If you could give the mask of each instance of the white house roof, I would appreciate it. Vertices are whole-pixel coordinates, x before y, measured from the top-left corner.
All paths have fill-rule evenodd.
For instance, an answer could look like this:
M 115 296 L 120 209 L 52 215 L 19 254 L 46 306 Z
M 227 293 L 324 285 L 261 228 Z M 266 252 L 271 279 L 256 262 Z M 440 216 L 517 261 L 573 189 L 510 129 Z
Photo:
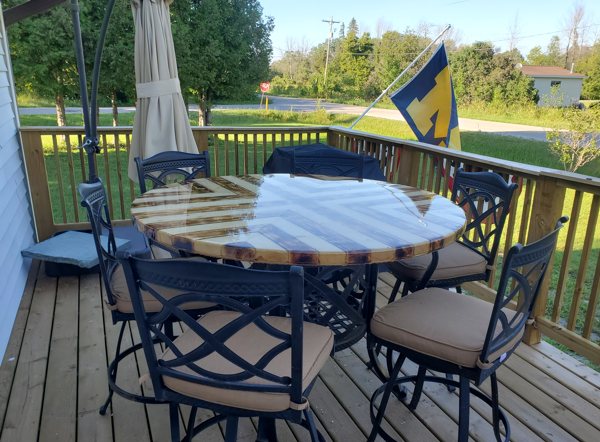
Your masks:
M 556 66 L 541 66 L 529 65 L 527 66 L 522 66 L 521 70 L 523 74 L 532 77 L 575 78 L 585 78 L 585 75 L 577 73 L 574 73 L 564 68 Z

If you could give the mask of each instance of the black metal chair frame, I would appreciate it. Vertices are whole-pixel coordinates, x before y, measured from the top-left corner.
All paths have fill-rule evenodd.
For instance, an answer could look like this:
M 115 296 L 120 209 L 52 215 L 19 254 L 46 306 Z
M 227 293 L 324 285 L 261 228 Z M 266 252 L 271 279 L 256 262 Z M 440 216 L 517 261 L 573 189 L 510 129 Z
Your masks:
M 209 426 L 221 420 L 227 419 L 225 441 L 232 441 L 236 438 L 238 418 L 243 417 L 259 417 L 259 440 L 277 441 L 274 419 L 285 419 L 299 424 L 309 430 L 312 441 L 324 440 L 316 429 L 307 399 L 313 384 L 302 390 L 303 334 L 303 268 L 295 266 L 286 271 L 269 271 L 245 269 L 233 266 L 179 259 L 163 260 L 145 260 L 125 255 L 121 262 L 124 267 L 151 379 L 157 399 L 170 403 L 171 436 L 173 441 L 180 441 L 178 403 L 192 406 L 186 432 L 187 441 Z M 280 412 L 262 412 L 242 409 L 206 401 L 174 391 L 164 384 L 162 376 L 169 376 L 189 382 L 239 391 L 289 394 L 291 402 L 297 406 Z M 225 345 L 227 339 L 251 323 L 279 341 L 257 363 L 253 364 L 238 356 Z M 218 303 L 223 309 L 239 312 L 240 316 L 216 331 L 211 331 L 182 309 L 181 305 L 191 301 L 204 301 Z M 162 331 L 168 320 L 180 321 L 201 338 L 200 345 L 184 354 L 169 335 Z M 195 361 L 217 354 L 236 366 L 239 371 L 234 374 L 222 374 L 202 367 Z M 287 350 L 291 351 L 291 376 L 282 377 L 268 371 L 266 367 L 275 358 Z M 291 333 L 286 333 L 265 322 L 264 315 L 286 312 L 291 319 Z M 145 290 L 164 306 L 159 313 L 147 313 L 141 300 L 140 290 Z M 194 427 L 196 408 L 212 409 L 218 415 Z M 156 354 L 156 341 L 173 352 L 176 358 L 166 361 Z M 167 299 L 159 293 L 161 287 L 176 289 L 183 294 Z M 193 374 L 183 373 L 175 368 L 186 366 Z M 259 378 L 266 383 L 245 382 L 252 378 Z
M 395 344 L 369 333 L 367 337 L 367 346 L 372 358 L 377 358 L 377 349 L 381 346 L 388 348 L 386 359 L 390 376 L 381 387 L 376 390 L 371 399 L 371 419 L 374 426 L 368 441 L 374 441 L 378 434 L 388 441 L 395 440 L 380 427 L 391 393 L 397 393 L 400 385 L 410 382 L 416 382 L 409 406 L 411 410 L 416 410 L 422 391 L 424 382 L 435 382 L 459 388 L 459 407 L 458 442 L 467 441 L 469 436 L 469 420 L 470 394 L 474 395 L 492 407 L 494 435 L 498 441 L 510 439 L 510 426 L 507 418 L 498 403 L 498 389 L 495 371 L 515 350 L 520 341 L 495 360 L 489 360 L 489 356 L 506 346 L 522 331 L 528 321 L 555 248 L 559 231 L 569 217 L 561 217 L 556 224 L 554 231 L 537 241 L 525 246 L 517 244 L 510 248 L 505 260 L 481 355 L 475 367 L 465 367 Z M 406 357 L 419 365 L 418 375 L 398 377 L 402 365 Z M 489 376 L 491 383 L 491 398 L 476 388 Z M 427 369 L 448 375 L 459 375 L 459 382 L 449 377 L 427 375 Z M 516 304 L 516 312 L 510 320 L 503 310 L 511 304 Z M 391 350 L 399 352 L 400 356 L 394 362 Z M 500 421 L 504 425 L 505 439 L 501 438 Z M 383 394 L 377 413 L 376 410 L 376 399 Z M 379 372 L 379 377 L 385 377 L 383 373 Z M 476 387 L 470 385 L 471 380 Z
M 168 183 L 168 178 L 177 178 L 177 182 L 185 182 L 196 178 L 201 174 L 205 177 L 211 177 L 210 160 L 210 155 L 208 150 L 196 154 L 176 151 L 168 151 L 159 153 L 151 157 L 144 159 L 137 157 L 134 160 L 136 164 L 140 189 L 142 194 L 147 191 L 146 180 L 151 181 L 153 189 L 161 187 L 165 187 Z M 157 247 L 169 253 L 173 257 L 187 257 L 188 255 L 179 250 L 160 243 L 149 237 L 148 241 L 154 254 Z
M 135 158 L 141 194 L 147 192 L 146 179 L 152 183 L 152 188 L 163 187 L 168 183 L 167 178 L 174 176 L 180 177 L 180 181 L 187 181 L 196 178 L 202 173 L 204 177 L 211 177 L 210 162 L 210 155 L 208 151 L 203 151 L 196 154 L 176 151 L 166 151 L 145 159 Z
M 499 175 L 493 172 L 466 172 L 460 167 L 456 173 L 453 185 L 451 199 L 466 210 L 471 216 L 461 237 L 457 242 L 479 254 L 487 261 L 487 267 L 485 272 L 451 279 L 431 279 L 434 274 L 438 258 L 437 252 L 432 254 L 432 261 L 421 279 L 404 281 L 397 279 L 390 296 L 390 303 L 395 299 L 403 281 L 404 283 L 402 295 L 427 287 L 456 287 L 457 291 L 461 292 L 461 284 L 471 281 L 488 281 L 495 261 L 504 225 L 510 209 L 512 198 L 518 186 L 514 183 L 508 183 Z M 495 227 L 486 232 L 485 220 L 492 221 Z
M 113 324 L 121 323 L 116 345 L 115 356 L 108 366 L 108 379 L 109 393 L 106 400 L 99 410 L 100 414 L 104 415 L 112 401 L 112 397 L 115 392 L 126 399 L 149 404 L 160 403 L 154 396 L 145 396 L 128 391 L 117 385 L 117 374 L 119 362 L 142 348 L 141 343 L 129 347 L 121 351 L 123 336 L 128 322 L 135 319 L 133 313 L 120 312 L 116 308 L 116 299 L 111 287 L 111 278 L 119 264 L 116 257 L 117 250 L 113 228 L 107 203 L 105 190 L 102 182 L 99 178 L 95 183 L 81 183 L 78 188 L 81 198 L 81 204 L 87 211 L 99 260 L 99 266 L 106 297 L 106 302 L 110 311 Z M 101 238 L 104 234 L 106 238 L 107 248 L 102 245 Z M 167 324 L 169 334 L 173 334 L 172 324 Z

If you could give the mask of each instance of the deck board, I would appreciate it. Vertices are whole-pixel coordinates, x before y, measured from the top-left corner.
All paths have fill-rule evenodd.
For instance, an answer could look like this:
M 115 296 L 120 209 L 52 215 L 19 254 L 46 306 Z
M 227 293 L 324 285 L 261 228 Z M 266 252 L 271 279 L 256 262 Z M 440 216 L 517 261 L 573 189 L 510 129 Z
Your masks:
M 114 353 L 118 329 L 103 306 L 100 278 L 96 274 L 78 277 L 50 278 L 34 263 L 0 373 L 0 418 L 2 441 L 97 441 L 106 442 L 161 441 L 169 439 L 168 408 L 164 405 L 143 405 L 115 396 L 113 409 L 105 416 L 99 416 L 98 409 L 107 394 L 106 363 Z M 501 405 L 510 417 L 512 441 L 551 440 L 555 441 L 600 440 L 600 375 L 579 361 L 546 343 L 533 346 L 522 345 L 498 372 Z M 380 383 L 374 374 L 365 367 L 366 344 L 362 341 L 352 347 L 339 352 L 327 362 L 320 374 L 310 398 L 317 424 L 328 441 L 364 441 L 370 431 L 369 398 Z M 451 441 L 456 439 L 456 423 L 458 416 L 458 396 L 439 385 L 426 385 L 422 399 L 414 414 L 396 400 L 390 401 L 384 426 L 398 441 Z M 470 441 L 485 441 L 492 439 L 491 414 L 488 408 L 477 399 L 471 403 Z M 149 385 L 139 386 L 139 378 L 145 368 L 140 351 L 138 360 L 131 358 L 120 366 L 120 380 L 133 388 L 149 391 Z M 294 424 L 277 422 L 281 442 L 308 441 L 306 431 Z M 243 420 L 240 424 L 240 441 L 253 441 L 256 435 L 257 420 Z M 387 274 L 382 274 L 378 288 L 378 306 L 387 302 L 393 281 Z M 223 429 L 216 425 L 196 439 L 210 442 L 223 440 Z M 127 328 L 125 345 L 139 341 L 136 328 Z M 415 373 L 415 365 L 407 362 L 401 371 L 407 374 Z M 197 422 L 213 415 L 210 411 L 200 410 Z M 186 419 L 189 411 L 182 406 L 182 419 Z M 489 394 L 489 381 L 480 388 Z
M 79 292 L 79 282 L 77 277 L 59 278 L 56 300 L 55 313 L 54 317 L 46 377 L 43 407 L 44 412 L 41 417 L 40 434 L 38 439 L 42 442 L 49 442 L 58 440 L 67 442 L 76 440 L 77 396 L 77 352 Z

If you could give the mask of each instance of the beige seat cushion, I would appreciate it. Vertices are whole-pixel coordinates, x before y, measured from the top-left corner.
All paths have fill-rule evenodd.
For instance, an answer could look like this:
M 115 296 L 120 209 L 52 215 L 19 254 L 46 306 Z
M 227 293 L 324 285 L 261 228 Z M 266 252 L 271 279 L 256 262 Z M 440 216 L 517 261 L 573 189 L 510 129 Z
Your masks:
M 375 336 L 404 347 L 466 367 L 475 367 L 482 350 L 494 304 L 470 296 L 457 294 L 441 288 L 429 288 L 414 293 L 384 307 L 375 314 L 371 322 L 371 331 Z M 523 330 L 513 340 L 490 356 L 490 363 L 519 342 L 523 334 Z M 515 315 L 514 311 L 504 309 L 505 313 L 509 319 Z
M 185 381 L 163 375 L 164 384 L 174 391 L 212 403 L 248 410 L 271 412 L 287 410 L 292 406 L 289 395 L 280 393 L 265 393 L 223 389 Z M 304 322 L 303 331 L 303 352 L 302 385 L 303 390 L 307 388 L 317 375 L 327 360 L 333 347 L 334 335 L 330 329 L 316 324 Z M 280 341 L 262 331 L 255 324 L 250 324 L 226 341 L 226 345 L 235 353 L 247 361 L 255 363 L 269 350 Z M 239 373 L 241 369 L 216 353 L 213 354 L 199 361 L 198 365 L 207 370 L 225 374 Z M 239 316 L 239 312 L 223 311 L 214 311 L 203 316 L 197 321 L 212 332 L 217 330 Z M 266 370 L 279 376 L 291 376 L 291 350 L 289 349 L 280 354 L 267 365 Z M 174 341 L 177 346 L 184 354 L 192 350 L 202 343 L 202 339 L 195 333 L 189 329 Z M 291 318 L 269 316 L 264 319 L 279 330 L 289 333 L 291 328 Z M 265 379 L 254 377 L 244 382 L 252 384 L 269 384 Z M 163 359 L 170 360 L 175 357 L 170 349 L 163 354 Z M 194 372 L 186 367 L 178 367 L 179 371 L 199 376 Z
M 455 242 L 444 248 L 438 250 L 438 264 L 430 280 L 442 280 L 466 276 L 476 274 L 485 273 L 487 268 L 487 262 L 484 257 L 465 246 L 459 243 Z M 405 259 L 388 264 L 391 271 L 395 276 L 403 280 L 421 280 L 424 274 L 430 265 L 432 257 L 429 254 Z
M 124 313 L 133 313 L 133 305 L 130 297 L 129 290 L 127 285 L 124 271 L 121 265 L 117 265 L 112 275 L 110 282 L 113 294 L 115 298 L 115 306 L 117 311 Z M 147 312 L 159 312 L 162 308 L 162 304 L 147 292 L 142 291 L 142 298 Z M 215 303 L 205 302 L 184 303 L 183 308 L 187 310 L 203 309 L 215 306 Z M 168 298 L 175 296 L 181 292 L 173 289 L 157 288 L 158 292 Z

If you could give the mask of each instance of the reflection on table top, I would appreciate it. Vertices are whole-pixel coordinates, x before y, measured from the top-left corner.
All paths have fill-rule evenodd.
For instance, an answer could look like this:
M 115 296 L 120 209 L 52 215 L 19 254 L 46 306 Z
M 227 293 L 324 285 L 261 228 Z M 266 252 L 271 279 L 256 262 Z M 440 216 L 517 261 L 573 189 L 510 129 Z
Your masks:
M 316 176 L 296 176 L 284 174 L 269 175 L 225 176 L 194 180 L 190 183 L 151 190 L 132 202 L 132 215 L 138 228 L 161 243 L 198 254 L 224 258 L 266 263 L 316 265 L 342 265 L 389 262 L 404 257 L 428 253 L 445 246 L 454 241 L 463 231 L 465 219 L 462 209 L 443 197 L 411 187 L 376 181 Z

